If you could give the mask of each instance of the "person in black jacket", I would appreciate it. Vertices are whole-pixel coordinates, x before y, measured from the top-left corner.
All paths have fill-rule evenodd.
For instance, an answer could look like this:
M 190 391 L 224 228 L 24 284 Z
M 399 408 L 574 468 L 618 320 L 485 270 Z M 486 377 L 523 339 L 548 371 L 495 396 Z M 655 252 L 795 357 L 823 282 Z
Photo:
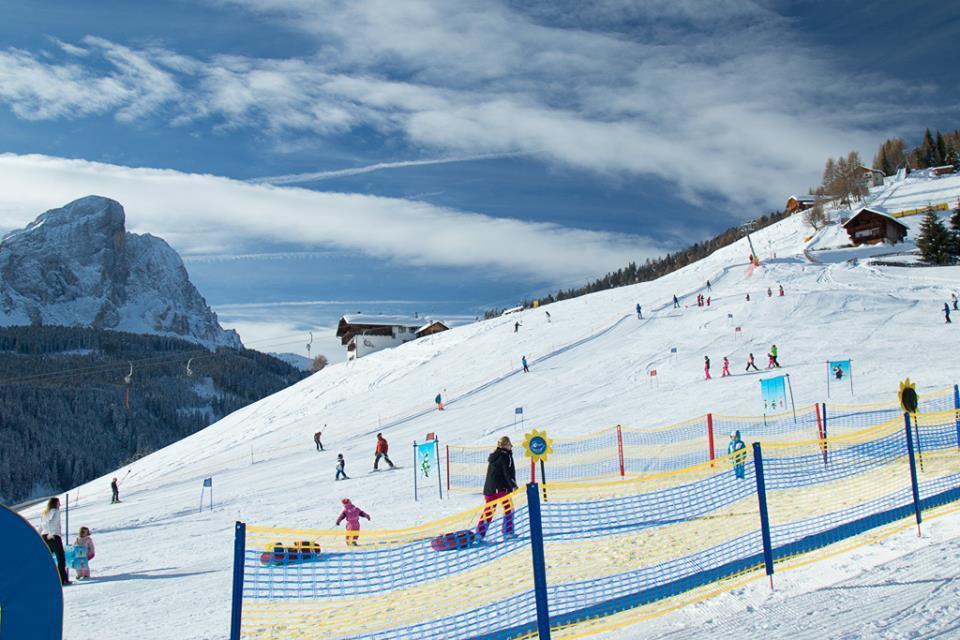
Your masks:
M 513 505 L 508 495 L 517 489 L 515 468 L 512 453 L 512 443 L 508 437 L 504 436 L 498 440 L 497 447 L 490 455 L 488 459 L 488 466 L 483 490 L 486 504 L 477 527 L 477 533 L 480 538 L 484 537 L 496 511 L 497 502 L 502 505 L 504 513 L 502 529 L 504 536 L 510 536 L 514 535 L 513 516 Z

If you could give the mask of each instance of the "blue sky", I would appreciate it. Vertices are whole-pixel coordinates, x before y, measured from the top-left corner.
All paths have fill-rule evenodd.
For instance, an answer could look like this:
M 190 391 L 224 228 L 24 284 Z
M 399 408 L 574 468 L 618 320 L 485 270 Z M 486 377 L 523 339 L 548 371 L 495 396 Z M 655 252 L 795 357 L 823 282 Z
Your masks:
M 880 141 L 895 134 L 915 140 L 926 126 L 955 129 L 960 108 L 960 71 L 951 62 L 960 20 L 947 3 L 677 0 L 536 2 L 421 0 L 218 0 L 153 3 L 5 0 L 0 28 L 0 196 L 0 228 L 18 228 L 43 211 L 92 192 L 123 202 L 130 230 L 163 236 L 184 256 L 192 278 L 223 320 L 255 348 L 302 350 L 306 331 L 313 329 L 332 361 L 344 355 L 329 339 L 329 327 L 344 311 L 426 312 L 463 321 L 491 306 L 510 306 L 523 297 L 578 284 L 624 264 L 670 251 L 783 205 L 786 196 L 817 184 L 825 157 L 857 149 L 868 162 Z

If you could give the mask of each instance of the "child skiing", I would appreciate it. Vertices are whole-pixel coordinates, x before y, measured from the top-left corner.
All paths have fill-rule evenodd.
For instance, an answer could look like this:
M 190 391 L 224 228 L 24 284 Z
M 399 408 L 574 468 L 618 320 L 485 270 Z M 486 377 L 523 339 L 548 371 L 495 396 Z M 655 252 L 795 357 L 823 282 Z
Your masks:
M 709 307 L 710 307 L 711 303 L 711 298 L 709 295 L 706 299 L 706 306 Z
M 346 542 L 347 546 L 358 546 L 359 533 L 355 533 L 360 530 L 360 518 L 363 517 L 371 522 L 371 517 L 361 509 L 355 506 L 348 497 L 341 500 L 343 508 L 336 521 L 336 526 L 339 526 L 342 521 L 346 520 Z
M 728 448 L 728 455 L 732 455 L 731 460 L 736 478 L 741 479 L 745 479 L 745 469 L 744 464 L 746 457 L 746 452 L 740 453 L 746 448 L 744 443 L 741 439 L 739 430 L 730 434 L 731 439 Z
M 759 371 L 758 367 L 755 365 L 755 361 L 753 353 L 749 353 L 748 360 L 745 371 L 749 371 L 752 367 L 755 371 Z
M 525 355 L 522 355 L 521 362 L 522 360 L 522 369 L 524 373 L 528 373 L 529 369 L 527 361 Z
M 706 354 L 704 357 L 704 366 L 705 380 L 711 380 L 710 369 L 710 362 L 709 358 Z
M 782 297 L 784 296 L 784 289 L 782 284 L 780 284 L 779 287 L 779 296 Z
M 772 297 L 772 291 L 770 287 L 768 287 L 767 292 L 768 298 Z
M 91 575 L 89 567 L 89 561 L 95 557 L 95 548 L 89 528 L 84 526 L 80 528 L 79 534 L 74 543 L 74 553 L 72 566 L 75 571 L 77 580 L 85 579 L 89 579 Z
M 316 447 L 316 451 L 323 451 L 324 449 L 321 441 L 322 431 L 319 431 L 314 434 L 314 440 Z M 326 427 L 326 425 L 323 426 Z
M 729 370 L 729 362 L 728 358 L 724 355 L 723 360 L 722 377 L 726 377 L 732 375 Z
M 345 473 L 345 461 L 342 453 L 339 453 L 337 457 L 337 467 L 335 480 L 346 479 L 350 479 Z
M 378 471 L 378 465 L 381 458 L 383 458 L 389 465 L 392 470 L 395 466 L 388 456 L 388 442 L 379 432 L 377 435 L 377 443 L 375 451 L 375 460 L 373 470 Z
M 780 364 L 778 361 L 778 352 L 777 345 L 773 344 L 770 351 L 768 355 L 769 360 L 767 368 L 780 368 Z
M 950 314 L 950 309 L 949 305 L 945 301 L 943 308 L 943 310 L 945 318 L 945 323 L 951 323 Z
M 438 392 L 438 393 L 435 398 L 435 403 L 437 407 L 438 410 L 443 411 L 444 409 L 442 401 L 442 394 Z

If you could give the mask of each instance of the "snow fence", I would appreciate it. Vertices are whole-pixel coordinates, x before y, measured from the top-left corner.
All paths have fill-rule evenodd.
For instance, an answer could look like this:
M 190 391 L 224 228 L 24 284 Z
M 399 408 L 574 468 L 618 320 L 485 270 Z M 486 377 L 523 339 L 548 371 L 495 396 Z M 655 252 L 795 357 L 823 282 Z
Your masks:
M 768 443 L 802 441 L 855 432 L 902 415 L 896 402 L 868 405 L 821 403 L 800 407 L 793 411 L 763 416 L 727 416 L 710 413 L 678 423 L 647 429 L 632 428 L 619 425 L 573 439 L 555 438 L 547 469 L 547 482 L 581 482 L 672 471 L 714 460 L 727 454 L 730 433 L 740 431 L 743 441 Z M 484 446 L 447 445 L 445 449 L 447 491 L 482 493 L 488 457 L 495 446 L 493 442 Z M 955 386 L 924 394 L 921 398 L 921 412 L 935 412 L 960 409 L 960 400 Z M 522 466 L 517 458 L 517 475 L 531 481 L 544 482 L 535 466 L 528 462 Z M 522 434 L 513 434 L 510 439 L 516 443 L 524 441 Z
M 788 442 L 762 443 L 687 468 L 606 482 L 530 484 L 507 497 L 445 519 L 404 530 L 344 532 L 257 527 L 238 522 L 236 529 L 231 639 L 299 638 L 410 639 L 577 638 L 634 623 L 756 579 L 808 562 L 921 523 L 924 513 L 960 499 L 960 411 L 952 411 L 902 415 L 838 435 Z

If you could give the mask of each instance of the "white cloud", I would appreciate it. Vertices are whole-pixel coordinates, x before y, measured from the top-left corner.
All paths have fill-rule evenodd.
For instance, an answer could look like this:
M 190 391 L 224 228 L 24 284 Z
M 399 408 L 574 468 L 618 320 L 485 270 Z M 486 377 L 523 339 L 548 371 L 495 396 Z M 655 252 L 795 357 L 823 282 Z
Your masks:
M 408 146 L 413 155 L 469 156 L 517 152 L 585 171 L 622 176 L 653 176 L 675 185 L 682 197 L 700 203 L 708 199 L 748 216 L 781 204 L 783 195 L 817 183 L 824 158 L 858 148 L 868 156 L 885 126 L 889 132 L 922 116 L 896 107 L 898 96 L 931 87 L 903 87 L 883 76 L 841 71 L 830 57 L 796 39 L 789 20 L 750 0 L 658 0 L 640 3 L 619 0 L 510 3 L 493 0 L 407 0 L 209 0 L 274 19 L 314 37 L 316 50 L 294 59 L 259 59 L 230 54 L 195 59 L 157 46 L 136 49 L 94 37 L 84 38 L 82 47 L 57 43 L 67 59 L 57 61 L 14 49 L 0 52 L 0 98 L 23 118 L 58 118 L 110 113 L 129 121 L 168 110 L 171 123 L 203 122 L 218 128 L 252 128 L 278 137 L 335 136 L 366 126 Z M 403 164 L 379 163 L 362 171 Z M 326 172 L 316 172 L 310 180 L 331 176 Z M 296 176 L 280 176 L 278 181 L 293 182 Z
M 2 154 L 0 158 L 0 225 L 8 229 L 23 226 L 43 211 L 92 193 L 113 198 L 125 205 L 130 230 L 162 236 L 183 254 L 221 252 L 243 247 L 251 241 L 305 244 L 351 250 L 415 265 L 431 265 L 488 269 L 500 273 L 558 283 L 594 276 L 662 252 L 651 240 L 632 236 L 572 229 L 551 224 L 496 218 L 407 200 L 251 184 L 215 176 L 128 167 L 45 156 Z

